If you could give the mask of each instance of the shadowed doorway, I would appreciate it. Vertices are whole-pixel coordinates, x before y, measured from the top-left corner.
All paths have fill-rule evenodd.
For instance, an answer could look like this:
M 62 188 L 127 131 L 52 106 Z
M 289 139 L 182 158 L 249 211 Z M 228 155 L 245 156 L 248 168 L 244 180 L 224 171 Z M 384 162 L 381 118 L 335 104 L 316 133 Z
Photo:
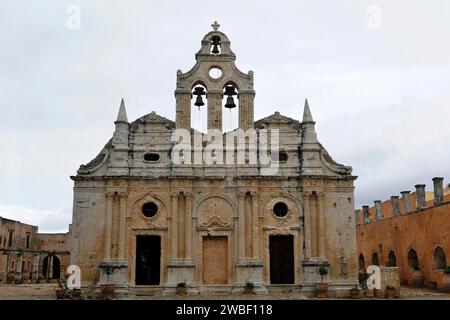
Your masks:
M 292 234 L 287 236 L 270 236 L 269 239 L 270 268 L 270 280 L 271 284 L 294 284 L 294 259 L 293 238 Z
M 136 243 L 136 285 L 160 285 L 160 270 L 161 248 L 161 236 L 137 236 Z

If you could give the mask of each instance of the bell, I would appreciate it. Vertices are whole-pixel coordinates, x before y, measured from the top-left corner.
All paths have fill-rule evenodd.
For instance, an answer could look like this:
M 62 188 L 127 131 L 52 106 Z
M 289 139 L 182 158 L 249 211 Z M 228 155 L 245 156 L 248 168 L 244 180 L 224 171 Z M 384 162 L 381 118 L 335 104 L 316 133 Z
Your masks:
M 212 53 L 214 54 L 218 54 L 220 53 L 219 48 L 220 42 L 220 38 L 218 36 L 214 36 L 212 39 L 212 46 L 213 44 Z
M 225 89 L 225 93 L 223 94 L 230 96 L 237 95 L 237 91 L 236 93 L 234 86 L 226 86 Z
M 215 54 L 219 54 L 220 52 L 218 48 L 218 45 L 216 44 L 213 45 L 212 53 Z
M 231 109 L 236 107 L 236 105 L 232 96 L 233 95 L 229 95 L 227 98 L 225 106 L 225 108 L 227 108 Z
M 195 101 L 194 105 L 199 107 L 204 105 L 204 103 L 202 99 L 202 96 L 201 95 L 197 95 L 196 101 Z
M 204 95 L 206 94 L 203 87 L 199 86 L 197 87 L 195 87 L 194 90 L 193 94 L 196 95 Z

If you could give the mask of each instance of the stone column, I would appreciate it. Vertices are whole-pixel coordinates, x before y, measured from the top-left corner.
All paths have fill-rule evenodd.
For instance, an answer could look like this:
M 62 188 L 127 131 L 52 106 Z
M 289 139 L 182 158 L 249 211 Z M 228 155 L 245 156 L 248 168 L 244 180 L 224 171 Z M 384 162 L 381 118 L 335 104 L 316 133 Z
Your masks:
M 325 236 L 326 236 L 325 224 L 324 207 L 324 194 L 323 192 L 319 192 L 318 194 L 317 192 L 318 220 L 318 247 L 319 257 L 325 258 L 326 256 Z
M 258 207 L 259 209 L 258 203 L 259 193 L 255 191 L 251 192 L 252 200 L 252 220 L 253 224 L 252 228 L 253 250 L 253 258 L 258 259 L 260 259 L 260 245 L 259 240 L 260 242 L 259 225 L 259 212 Z
M 32 269 L 31 280 L 38 280 L 39 274 L 39 267 L 40 255 L 37 253 L 36 252 L 33 256 L 33 262 Z
M 404 209 L 404 214 L 411 212 L 410 201 L 410 191 L 401 191 L 403 207 Z
M 172 192 L 171 195 L 171 224 L 170 241 L 171 239 L 170 246 L 171 250 L 170 251 L 170 256 L 172 260 L 176 259 L 178 256 L 178 247 L 177 243 L 178 227 L 177 221 L 178 221 L 177 217 L 178 213 L 178 192 Z
M 192 193 L 190 192 L 184 192 L 185 196 L 185 250 L 185 258 L 188 260 L 192 260 Z
M 244 260 L 245 256 L 245 245 L 246 247 L 245 238 L 245 222 L 246 224 L 245 217 L 245 192 L 239 192 L 237 193 L 238 201 L 238 210 L 239 218 L 238 216 L 239 222 L 239 228 L 238 226 L 239 232 L 239 237 L 238 235 L 239 243 L 239 248 L 238 246 L 239 254 L 239 258 Z
M 310 199 L 311 193 L 309 192 L 305 192 L 303 193 L 304 205 L 304 221 L 305 243 L 305 259 L 307 259 L 311 258 L 311 241 L 312 237 L 311 230 L 311 222 L 310 203 Z
M 431 180 L 433 180 L 434 188 L 434 204 L 437 205 L 443 202 L 444 201 L 443 184 L 443 177 L 435 177 Z
M 391 199 L 392 213 L 394 217 L 398 216 L 400 214 L 399 203 L 399 196 L 391 196 Z
M 47 271 L 47 279 L 53 279 L 53 255 L 49 255 L 47 260 L 48 264 Z
M 121 260 L 125 260 L 125 256 L 126 234 L 126 209 L 127 193 L 123 192 L 119 194 L 120 199 L 120 203 L 119 224 L 119 254 L 118 259 Z
M 255 90 L 243 90 L 238 93 L 239 107 L 239 128 L 245 131 L 249 129 L 254 127 L 254 104 Z
M 370 222 L 369 210 L 369 206 L 365 205 L 366 206 L 362 206 L 363 212 L 363 223 L 366 224 Z
M 425 189 L 426 184 L 417 184 L 416 186 L 415 184 L 416 192 L 416 203 L 417 209 L 421 209 L 425 208 L 426 204 Z
M 111 247 L 112 225 L 112 220 L 113 202 L 114 192 L 106 192 L 106 198 L 105 219 L 105 224 L 104 228 L 105 232 L 105 259 L 103 260 L 111 260 Z
M 22 280 L 22 269 L 23 255 L 24 255 L 23 253 L 17 256 L 17 258 L 15 272 L 16 279 Z
M 190 129 L 191 125 L 191 95 L 192 97 L 191 91 L 185 90 L 181 90 L 177 89 L 175 92 L 176 102 L 176 128 Z
M 222 91 L 208 91 L 207 96 L 207 115 L 208 129 L 217 129 L 222 131 L 222 99 L 223 95 Z
M 375 200 L 374 203 L 376 215 L 376 219 L 378 220 L 382 220 L 383 218 L 381 206 L 381 200 Z

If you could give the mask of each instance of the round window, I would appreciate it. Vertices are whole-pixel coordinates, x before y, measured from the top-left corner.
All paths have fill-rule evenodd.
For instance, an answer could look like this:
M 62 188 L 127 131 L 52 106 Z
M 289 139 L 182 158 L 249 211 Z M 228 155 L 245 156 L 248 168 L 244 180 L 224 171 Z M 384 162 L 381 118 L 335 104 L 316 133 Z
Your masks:
M 219 79 L 222 75 L 222 70 L 216 67 L 214 67 L 209 70 L 209 76 L 213 79 Z
M 286 216 L 288 212 L 288 208 L 286 204 L 282 202 L 279 202 L 274 205 L 273 210 L 274 214 L 278 217 L 281 218 Z
M 142 214 L 146 217 L 150 218 L 155 216 L 157 214 L 158 210 L 158 206 L 153 202 L 148 202 L 144 204 L 142 208 Z

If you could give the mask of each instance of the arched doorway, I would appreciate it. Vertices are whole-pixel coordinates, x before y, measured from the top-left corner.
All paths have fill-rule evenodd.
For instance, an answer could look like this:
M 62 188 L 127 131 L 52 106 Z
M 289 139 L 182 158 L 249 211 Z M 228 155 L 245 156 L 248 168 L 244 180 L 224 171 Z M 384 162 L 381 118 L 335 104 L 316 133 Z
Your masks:
M 372 265 L 375 265 L 379 266 L 379 260 L 378 255 L 375 251 L 375 253 L 373 253 L 372 258 Z
M 60 259 L 56 256 L 52 256 L 52 279 L 59 279 L 60 277 L 60 268 L 61 264 L 60 263 Z
M 391 250 L 389 253 L 388 258 L 388 267 L 395 267 L 397 266 L 396 257 L 395 253 Z
M 433 255 L 433 262 L 434 270 L 436 271 L 440 271 L 444 270 L 447 265 L 446 259 L 446 255 L 442 247 L 438 245 L 434 250 Z
M 408 265 L 411 269 L 415 270 L 419 270 L 419 262 L 417 254 L 415 250 L 411 248 L 408 253 Z
M 58 279 L 60 278 L 61 270 L 61 265 L 59 257 L 55 255 L 48 255 L 43 258 L 42 263 L 42 274 L 45 279 Z
M 359 261 L 359 269 L 361 272 L 361 270 L 365 271 L 366 270 L 365 263 L 364 255 L 361 253 L 359 256 L 358 263 Z

